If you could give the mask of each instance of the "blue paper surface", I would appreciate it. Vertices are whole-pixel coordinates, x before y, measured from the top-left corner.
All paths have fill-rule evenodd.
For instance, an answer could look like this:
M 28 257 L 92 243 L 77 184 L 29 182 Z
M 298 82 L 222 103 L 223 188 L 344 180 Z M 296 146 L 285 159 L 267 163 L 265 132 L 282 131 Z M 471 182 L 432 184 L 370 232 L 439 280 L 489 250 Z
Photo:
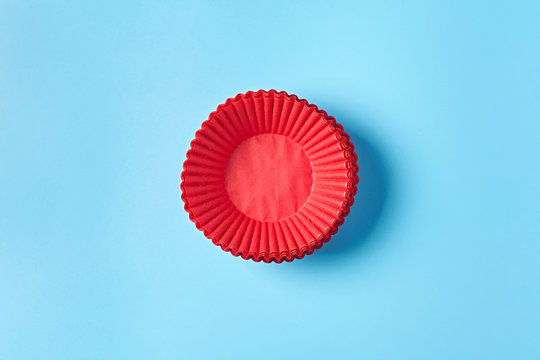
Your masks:
M 0 1 L 0 359 L 412 359 L 540 359 L 540 190 L 540 39 L 538 2 L 417 2 L 315 2 L 53 1 Z M 235 258 L 214 246 L 189 220 L 180 200 L 180 172 L 190 140 L 208 114 L 231 95 L 261 88 L 289 91 L 329 112 L 350 132 L 360 159 L 359 193 L 349 219 L 331 242 L 315 254 L 289 264 L 261 264 Z

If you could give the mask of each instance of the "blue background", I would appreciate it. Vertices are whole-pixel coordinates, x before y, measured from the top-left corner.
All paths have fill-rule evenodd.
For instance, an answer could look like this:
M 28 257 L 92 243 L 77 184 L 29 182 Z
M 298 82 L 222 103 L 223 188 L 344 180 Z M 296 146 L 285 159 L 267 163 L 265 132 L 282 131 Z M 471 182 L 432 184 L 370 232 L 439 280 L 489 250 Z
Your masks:
M 536 359 L 540 358 L 540 164 L 540 39 L 538 2 L 330 2 L 218 2 L 0 1 L 0 359 L 231 359 L 235 358 L 282 359 Z M 332 241 L 314 255 L 292 263 L 266 265 L 235 258 L 211 244 L 188 219 L 180 200 L 179 175 L 191 138 L 210 112 L 234 94 L 259 88 L 285 90 L 313 102 L 336 117 L 352 135 L 360 157 L 360 190 L 349 219 Z

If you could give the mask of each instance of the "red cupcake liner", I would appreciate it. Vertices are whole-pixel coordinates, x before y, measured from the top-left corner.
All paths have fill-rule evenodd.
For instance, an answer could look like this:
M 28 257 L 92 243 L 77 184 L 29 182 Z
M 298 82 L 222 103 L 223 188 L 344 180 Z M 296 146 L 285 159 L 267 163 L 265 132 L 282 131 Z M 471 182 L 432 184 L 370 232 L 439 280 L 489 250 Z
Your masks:
M 319 248 L 335 234 L 349 212 L 357 190 L 358 176 L 357 156 L 348 135 L 332 116 L 305 101 L 284 92 L 258 90 L 230 98 L 213 112 L 196 133 L 184 163 L 180 186 L 185 209 L 199 230 L 216 245 L 236 256 L 257 261 L 280 263 L 301 258 Z

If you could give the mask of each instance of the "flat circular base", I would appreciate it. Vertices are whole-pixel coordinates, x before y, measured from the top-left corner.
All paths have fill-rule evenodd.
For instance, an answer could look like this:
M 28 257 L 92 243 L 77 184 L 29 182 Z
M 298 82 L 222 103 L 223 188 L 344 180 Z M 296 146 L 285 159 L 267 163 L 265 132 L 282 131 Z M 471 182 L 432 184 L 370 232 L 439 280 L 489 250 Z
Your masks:
M 301 146 L 285 136 L 276 134 L 261 134 L 249 138 L 242 142 L 234 151 L 229 159 L 225 173 L 225 184 L 227 192 L 231 201 L 240 212 L 253 219 L 263 221 L 276 221 L 292 215 L 298 211 L 306 201 L 311 191 L 313 180 L 313 170 L 310 162 Z

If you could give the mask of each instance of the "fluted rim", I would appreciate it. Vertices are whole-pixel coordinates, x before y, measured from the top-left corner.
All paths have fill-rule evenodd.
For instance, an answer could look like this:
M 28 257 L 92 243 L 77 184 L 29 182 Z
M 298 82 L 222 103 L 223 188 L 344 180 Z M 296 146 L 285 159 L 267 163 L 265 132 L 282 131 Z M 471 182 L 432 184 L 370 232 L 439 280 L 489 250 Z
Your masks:
M 272 262 L 280 263 L 284 261 L 292 261 L 313 253 L 315 249 L 322 247 L 324 243 L 328 242 L 342 224 L 349 213 L 354 200 L 354 196 L 357 192 L 358 174 L 357 156 L 350 138 L 341 125 L 337 123 L 334 117 L 328 115 L 325 111 L 320 109 L 315 105 L 309 103 L 304 99 L 300 99 L 295 95 L 290 95 L 283 91 L 270 90 L 268 91 L 260 90 L 256 92 L 250 91 L 228 99 L 209 115 L 208 119 L 202 123 L 201 128 L 196 132 L 195 137 L 190 144 L 190 148 L 187 152 L 182 171 L 180 187 L 182 193 L 181 197 L 184 203 L 184 208 L 189 215 L 190 219 L 200 231 L 216 245 L 235 256 L 240 256 L 245 260 L 251 259 L 257 262 L 263 261 L 267 263 Z M 302 246 L 284 251 L 275 252 L 242 250 L 237 246 L 232 246 L 228 243 L 220 243 L 220 238 L 216 236 L 202 224 L 194 213 L 188 199 L 186 184 L 186 175 L 194 148 L 208 126 L 213 119 L 218 119 L 225 108 L 238 101 L 250 99 L 260 99 L 261 97 L 268 98 L 273 97 L 277 99 L 290 99 L 303 105 L 320 115 L 333 132 L 341 147 L 343 156 L 346 160 L 347 175 L 346 194 L 335 219 L 316 237 Z

